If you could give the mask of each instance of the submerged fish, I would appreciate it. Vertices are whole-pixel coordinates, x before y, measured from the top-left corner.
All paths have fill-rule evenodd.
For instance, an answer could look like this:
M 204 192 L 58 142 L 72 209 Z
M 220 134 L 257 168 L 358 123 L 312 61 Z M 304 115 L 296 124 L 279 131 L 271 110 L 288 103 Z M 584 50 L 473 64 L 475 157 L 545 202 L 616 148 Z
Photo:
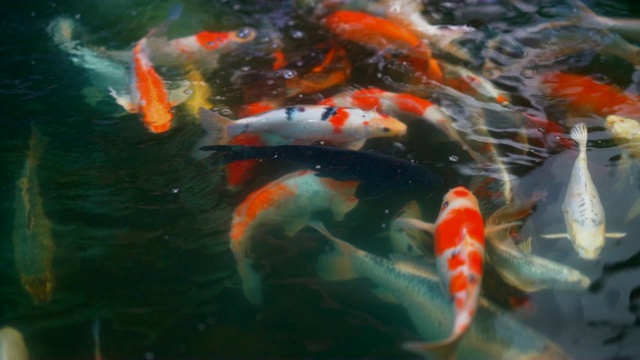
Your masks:
M 427 40 L 437 50 L 449 53 L 464 60 L 470 60 L 469 54 L 461 48 L 453 44 L 453 41 L 474 29 L 470 27 L 462 25 L 433 25 L 428 22 L 422 14 L 424 9 L 421 1 L 417 0 L 380 0 L 376 1 L 344 0 L 327 0 L 323 2 L 323 6 L 331 8 L 339 5 L 345 9 L 365 11 L 377 16 L 383 17 L 392 22 L 398 25 L 406 28 L 418 36 Z
M 433 255 L 433 241 L 429 239 L 425 232 L 418 229 L 405 228 L 394 219 L 390 225 L 390 238 L 392 247 L 395 252 L 418 256 L 429 254 Z M 395 218 L 409 218 L 422 220 L 422 215 L 418 205 L 414 200 L 403 208 Z
M 28 351 L 21 333 L 13 327 L 5 326 L 0 329 L 0 360 L 28 360 L 29 358 Z
M 577 270 L 559 263 L 523 251 L 516 245 L 509 228 L 505 228 L 487 235 L 485 248 L 488 262 L 492 264 L 503 279 L 508 283 L 524 291 L 530 292 L 548 288 L 563 290 L 585 290 L 591 283 L 590 279 Z M 486 223 L 487 227 L 499 226 L 515 219 L 512 214 L 523 211 L 528 212 L 530 206 L 524 206 L 520 209 L 514 209 L 512 204 L 508 204 L 490 216 Z
M 127 90 L 128 86 L 128 71 L 125 65 L 110 58 L 88 47 L 82 45 L 78 40 L 74 40 L 74 36 L 77 31 L 78 26 L 74 20 L 64 17 L 57 17 L 51 21 L 47 29 L 54 42 L 62 51 L 66 52 L 73 63 L 77 66 L 86 70 L 92 85 L 97 91 L 82 91 L 85 95 L 87 104 L 94 105 L 108 94 L 107 89 L 112 88 L 119 92 L 123 92 Z
M 625 236 L 625 233 L 605 233 L 605 213 L 596 188 L 592 180 L 588 169 L 587 154 L 587 142 L 588 134 L 586 125 L 580 123 L 571 129 L 571 138 L 579 144 L 579 154 L 572 171 L 567 190 L 562 206 L 563 213 L 568 233 L 541 235 L 546 238 L 569 238 L 579 255 L 586 259 L 596 259 L 600 253 L 605 243 L 605 237 L 618 238 Z
M 640 159 L 640 122 L 637 120 L 625 117 L 614 115 L 610 115 L 606 117 L 606 125 L 607 129 L 611 134 L 614 140 L 624 152 L 628 153 L 632 157 L 636 159 Z
M 406 125 L 395 118 L 372 111 L 365 111 L 354 108 L 350 108 L 314 105 L 306 105 L 281 108 L 234 121 L 208 110 L 200 109 L 200 116 L 204 127 L 207 131 L 207 136 L 200 141 L 198 146 L 226 144 L 234 137 L 243 134 L 255 134 L 260 135 L 266 145 L 298 144 L 303 145 L 323 140 L 339 146 L 351 149 L 358 149 L 362 147 L 367 139 L 379 137 L 392 137 L 406 134 Z
M 252 267 L 251 253 L 250 249 L 254 230 L 261 224 L 275 223 L 283 226 L 287 235 L 292 236 L 307 225 L 314 212 L 331 209 L 336 220 L 340 220 L 359 203 L 354 194 L 358 181 L 346 181 L 342 182 L 327 178 L 318 177 L 315 172 L 305 170 L 294 172 L 284 176 L 266 185 L 250 194 L 246 198 L 235 210 L 233 214 L 230 233 L 230 246 L 237 263 L 237 268 L 243 283 L 244 293 L 248 300 L 255 304 L 262 303 L 262 284 L 259 276 Z
M 32 296 L 35 302 L 42 303 L 47 303 L 51 301 L 55 285 L 52 265 L 55 248 L 52 233 L 52 224 L 44 212 L 37 171 L 38 165 L 43 149 L 42 139 L 39 131 L 33 128 L 29 144 L 30 148 L 21 176 L 17 183 L 14 207 L 15 211 L 13 234 L 14 254 L 14 260 L 23 286 Z
M 455 313 L 451 310 L 449 296 L 443 292 L 437 276 L 422 259 L 395 256 L 388 260 L 360 250 L 345 242 L 334 237 L 319 222 L 310 224 L 330 239 L 334 246 L 334 250 L 322 256 L 318 261 L 317 270 L 321 277 L 328 280 L 345 280 L 361 277 L 369 278 L 381 288 L 376 293 L 386 292 L 385 298 L 395 298 L 407 311 L 415 327 L 425 341 L 431 341 L 447 337 Z M 462 359 L 564 359 L 568 358 L 558 346 L 486 300 L 481 299 L 477 314 L 467 333 L 460 341 L 457 348 L 457 356 Z M 428 348 L 429 343 L 416 342 L 409 342 L 402 345 L 406 349 L 424 356 L 433 355 L 432 349 Z
M 551 97 L 565 99 L 571 108 L 586 113 L 592 113 L 602 117 L 613 115 L 633 118 L 640 121 L 640 100 L 636 95 L 626 94 L 620 88 L 614 85 L 604 84 L 596 81 L 592 77 L 572 74 L 563 72 L 550 72 L 542 75 L 541 80 L 542 89 Z
M 456 187 L 448 192 L 444 197 L 438 217 L 435 224 L 429 224 L 413 219 L 399 219 L 405 226 L 413 224 L 412 228 L 419 228 L 429 231 L 434 234 L 434 240 L 437 270 L 443 286 L 448 292 L 454 303 L 455 320 L 448 338 L 423 346 L 431 349 L 453 347 L 469 327 L 474 318 L 480 293 L 484 262 L 484 244 L 485 230 L 483 220 L 476 197 L 467 189 L 463 187 Z
M 343 83 L 347 81 L 350 75 L 351 69 L 351 64 L 343 47 L 337 44 L 332 44 L 332 46 L 324 57 L 323 63 L 311 69 L 311 71 L 301 77 L 295 77 L 286 81 L 287 92 L 285 96 L 290 97 L 300 94 L 313 94 L 329 88 Z
M 173 115 L 170 108 L 185 101 L 192 93 L 189 82 L 185 82 L 182 87 L 174 90 L 170 94 L 165 87 L 163 80 L 157 72 L 149 58 L 149 51 L 147 47 L 147 36 L 138 41 L 133 50 L 133 59 L 130 83 L 130 96 L 118 94 L 114 89 L 110 89 L 111 94 L 119 105 L 131 113 L 141 113 L 146 127 L 153 133 L 160 133 L 168 131 L 172 125 Z
M 251 159 L 276 159 L 293 162 L 303 168 L 315 171 L 318 175 L 344 181 L 354 180 L 362 182 L 355 194 L 359 199 L 376 197 L 391 191 L 419 192 L 423 193 L 431 191 L 442 184 L 442 179 L 429 169 L 414 162 L 409 161 L 373 152 L 359 151 L 319 146 L 302 146 L 292 145 L 270 146 L 206 146 L 200 149 L 207 151 L 212 151 L 222 156 L 224 162 L 230 162 Z

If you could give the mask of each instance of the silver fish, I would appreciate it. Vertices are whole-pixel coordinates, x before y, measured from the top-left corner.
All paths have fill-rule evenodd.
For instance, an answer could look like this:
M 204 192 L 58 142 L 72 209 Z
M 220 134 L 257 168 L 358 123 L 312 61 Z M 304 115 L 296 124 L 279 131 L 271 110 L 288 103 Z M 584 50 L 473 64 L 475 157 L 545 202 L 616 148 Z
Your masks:
M 395 256 L 388 260 L 360 250 L 343 241 L 332 236 L 321 223 L 312 222 L 311 225 L 326 236 L 333 242 L 335 249 L 331 252 L 322 256 L 317 265 L 318 275 L 329 280 L 345 280 L 360 277 L 366 277 L 372 280 L 401 304 L 407 311 L 421 337 L 426 341 L 445 338 L 448 334 L 455 315 L 449 298 L 442 290 L 438 276 L 422 259 L 408 258 L 401 255 Z M 534 358 L 555 359 L 563 359 L 568 358 L 558 346 L 534 330 L 521 323 L 483 298 L 474 321 L 465 335 L 458 344 L 457 353 L 460 358 L 479 359 L 530 359 Z M 423 342 L 409 342 L 404 344 L 404 348 L 424 356 L 432 355 L 422 351 Z
M 565 198 L 562 205 L 562 209 L 568 233 L 542 235 L 546 238 L 563 238 L 568 237 L 572 242 L 576 250 L 581 257 L 587 259 L 596 259 L 600 253 L 605 243 L 605 237 L 618 238 L 625 236 L 625 233 L 605 233 L 605 212 L 595 186 L 588 169 L 586 146 L 588 134 L 586 126 L 583 122 L 573 127 L 571 131 L 571 138 L 579 144 L 579 154 L 574 165 Z
M 418 205 L 414 200 L 404 207 L 390 224 L 390 239 L 393 250 L 399 253 L 406 253 L 410 255 L 421 256 L 429 254 L 434 257 L 433 243 L 433 239 L 428 236 L 426 232 L 413 228 L 408 228 L 401 226 L 397 220 L 399 218 L 412 218 L 422 220 L 422 215 Z

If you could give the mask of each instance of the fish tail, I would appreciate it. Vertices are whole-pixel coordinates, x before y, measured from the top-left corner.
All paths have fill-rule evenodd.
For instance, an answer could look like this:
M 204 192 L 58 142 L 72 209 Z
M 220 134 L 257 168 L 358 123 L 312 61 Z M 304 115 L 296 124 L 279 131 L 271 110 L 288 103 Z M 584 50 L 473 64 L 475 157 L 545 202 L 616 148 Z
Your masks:
M 238 261 L 237 265 L 237 269 L 239 273 L 240 277 L 242 281 L 243 289 L 245 296 L 251 303 L 258 305 L 262 303 L 262 283 L 261 279 L 259 275 L 252 267 L 252 262 L 249 260 L 243 259 Z
M 335 237 L 329 233 L 323 223 L 315 221 L 310 221 L 308 225 L 312 227 L 331 240 L 334 246 L 333 250 L 323 255 L 321 255 L 316 266 L 317 273 L 322 278 L 328 280 L 346 280 L 358 277 L 353 270 L 351 258 L 351 254 L 355 253 L 356 249 L 349 244 Z
M 402 348 L 407 351 L 413 352 L 426 358 L 435 358 L 443 360 L 455 360 L 457 357 L 456 346 L 459 339 L 451 337 L 439 342 L 427 342 L 415 341 L 403 343 Z
M 103 359 L 100 348 L 100 321 L 99 319 L 95 319 L 92 325 L 92 333 L 94 341 L 94 359 L 97 360 L 101 360 Z
M 572 128 L 571 133 L 571 138 L 578 143 L 580 152 L 582 153 L 586 153 L 586 147 L 588 135 L 587 128 L 584 123 L 579 123 Z
M 206 131 L 206 135 L 196 144 L 193 156 L 197 159 L 201 159 L 207 156 L 207 152 L 200 151 L 201 147 L 209 145 L 220 145 L 227 144 L 230 140 L 227 132 L 227 128 L 229 124 L 233 123 L 233 121 L 212 111 L 200 107 L 198 111 L 202 127 Z

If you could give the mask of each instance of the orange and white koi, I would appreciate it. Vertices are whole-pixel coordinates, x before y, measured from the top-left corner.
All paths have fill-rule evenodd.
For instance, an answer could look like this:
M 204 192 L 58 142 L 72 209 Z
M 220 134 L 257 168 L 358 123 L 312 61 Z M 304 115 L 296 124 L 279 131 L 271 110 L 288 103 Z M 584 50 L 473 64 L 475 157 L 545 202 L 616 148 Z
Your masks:
M 624 93 L 622 89 L 614 85 L 600 83 L 588 76 L 584 76 L 560 72 L 550 72 L 542 75 L 541 80 L 542 89 L 551 97 L 564 99 L 569 102 L 569 106 L 576 110 L 586 113 L 592 113 L 604 117 L 611 115 L 616 115 L 626 117 L 630 117 L 640 121 L 640 98 L 634 95 Z
M 355 107 L 365 110 L 374 110 L 397 117 L 408 116 L 420 118 L 435 126 L 447 135 L 448 138 L 460 144 L 478 161 L 485 162 L 484 157 L 476 152 L 467 145 L 459 135 L 452 119 L 438 106 L 430 101 L 408 93 L 396 93 L 382 90 L 378 88 L 365 88 L 367 89 L 351 90 L 347 91 L 321 101 L 320 104 L 325 105 Z
M 438 217 L 435 224 L 426 223 L 416 219 L 402 218 L 396 219 L 396 223 L 408 227 L 418 228 L 434 233 L 434 240 L 437 270 L 443 284 L 454 301 L 455 317 L 452 331 L 446 339 L 426 345 L 425 348 L 451 348 L 456 344 L 472 323 L 477 308 L 483 274 L 485 233 L 497 230 L 497 228 L 485 229 L 477 198 L 467 189 L 460 186 L 449 191 L 444 197 Z M 509 224 L 499 228 L 513 225 Z
M 355 191 L 360 182 L 354 181 L 346 181 L 342 182 L 327 178 L 316 176 L 315 172 L 304 170 L 294 172 L 284 176 L 266 185 L 250 194 L 235 210 L 233 214 L 230 233 L 230 246 L 237 263 L 237 268 L 243 284 L 244 293 L 248 300 L 255 304 L 259 304 L 262 300 L 262 287 L 259 275 L 253 270 L 250 255 L 251 238 L 254 230 L 258 225 L 274 223 L 283 225 L 288 236 L 292 236 L 307 225 L 313 213 L 330 208 L 336 220 L 341 220 L 358 202 Z
M 143 117 L 143 122 L 148 129 L 154 133 L 160 133 L 168 131 L 172 125 L 173 114 L 171 112 L 171 107 L 186 100 L 191 93 L 188 81 L 180 88 L 171 92 L 175 95 L 171 102 L 169 94 L 166 89 L 162 78 L 156 71 L 153 64 L 149 59 L 149 51 L 146 46 L 147 38 L 145 37 L 138 41 L 133 50 L 133 58 L 131 82 L 131 96 L 119 95 L 111 88 L 110 90 L 111 94 L 122 107 L 126 110 L 133 113 L 141 113 Z
M 406 134 L 406 125 L 395 118 L 372 111 L 365 111 L 353 108 L 313 105 L 287 107 L 233 121 L 211 111 L 201 108 L 200 113 L 202 124 L 208 134 L 199 142 L 198 149 L 205 145 L 216 145 L 229 143 L 230 139 L 242 134 L 259 134 L 267 145 L 284 145 L 288 144 L 307 145 L 320 140 L 329 141 L 338 146 L 353 149 L 360 149 L 368 138 L 400 136 Z

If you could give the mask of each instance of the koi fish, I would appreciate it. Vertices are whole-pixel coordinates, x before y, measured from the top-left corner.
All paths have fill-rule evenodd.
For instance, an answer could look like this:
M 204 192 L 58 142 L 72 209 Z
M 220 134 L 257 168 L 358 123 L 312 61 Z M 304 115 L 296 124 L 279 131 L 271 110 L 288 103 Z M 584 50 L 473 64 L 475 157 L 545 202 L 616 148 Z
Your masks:
M 365 88 L 367 89 L 350 90 L 321 101 L 320 105 L 355 107 L 365 110 L 374 110 L 397 117 L 406 116 L 416 117 L 422 119 L 435 126 L 446 134 L 449 139 L 458 143 L 466 149 L 474 159 L 482 162 L 487 161 L 480 154 L 476 153 L 473 149 L 469 148 L 459 135 L 452 119 L 438 106 L 427 100 L 408 93 L 396 93 L 382 90 L 378 88 Z
M 364 111 L 354 108 L 311 105 L 287 107 L 233 121 L 211 111 L 201 108 L 200 115 L 203 126 L 207 132 L 207 136 L 200 141 L 198 148 L 203 145 L 227 144 L 232 138 L 241 134 L 259 134 L 267 145 L 298 144 L 310 144 L 316 141 L 323 140 L 329 141 L 339 146 L 351 149 L 360 149 L 368 138 L 400 136 L 406 134 L 406 125 L 398 120 L 389 116 L 379 114 L 373 111 Z
M 569 238 L 579 255 L 586 259 L 596 259 L 604 246 L 605 237 L 616 238 L 624 237 L 627 233 L 605 233 L 605 213 L 596 188 L 589 173 L 587 159 L 587 140 L 588 136 L 586 124 L 580 123 L 571 129 L 571 138 L 579 144 L 579 154 L 574 165 L 566 194 L 562 205 L 562 209 L 568 233 L 541 235 L 545 238 Z
M 634 119 L 613 115 L 606 116 L 606 127 L 612 136 L 614 141 L 622 151 L 622 155 L 619 164 L 620 169 L 628 170 L 630 163 L 629 158 L 634 159 L 640 159 L 640 122 Z M 637 199 L 631 207 L 625 219 L 625 224 L 640 214 L 640 199 Z M 618 185 L 617 183 L 614 187 L 615 189 Z
M 451 333 L 446 339 L 423 346 L 449 352 L 467 330 L 472 322 L 476 312 L 481 286 L 484 262 L 484 239 L 486 234 L 497 231 L 497 227 L 485 229 L 477 198 L 467 189 L 460 186 L 449 191 L 444 197 L 438 217 L 435 224 L 426 223 L 416 219 L 401 218 L 396 220 L 402 226 L 426 230 L 434 234 L 434 240 L 437 270 L 443 285 L 454 302 L 455 314 L 455 319 Z M 507 226 L 503 224 L 500 228 Z
M 550 288 L 562 290 L 583 290 L 589 287 L 591 283 L 590 279 L 577 270 L 559 263 L 534 255 L 522 250 L 516 245 L 509 228 L 505 228 L 487 235 L 487 240 L 485 249 L 488 262 L 493 266 L 501 277 L 508 283 L 524 291 L 531 292 L 546 288 Z M 495 227 L 516 219 L 518 212 L 528 213 L 532 205 L 525 204 L 522 209 L 514 208 L 512 204 L 508 204 L 491 215 L 486 223 L 486 227 Z
M 366 277 L 377 284 L 376 294 L 385 300 L 395 300 L 404 307 L 421 337 L 426 341 L 445 337 L 450 328 L 446 325 L 453 322 L 454 313 L 451 309 L 449 296 L 443 292 L 438 277 L 430 266 L 422 259 L 395 254 L 389 260 L 363 251 L 331 235 L 321 223 L 311 222 L 310 225 L 328 238 L 334 246 L 334 250 L 321 256 L 316 267 L 317 272 L 322 279 L 335 281 Z M 568 358 L 558 346 L 542 335 L 520 322 L 485 299 L 480 299 L 478 312 L 466 335 L 460 341 L 456 350 L 459 358 L 480 359 L 564 359 Z M 423 356 L 433 355 L 434 351 L 430 348 L 429 343 L 413 341 L 403 343 L 403 348 Z
M 189 83 L 185 82 L 181 88 L 172 91 L 171 97 L 165 88 L 163 80 L 156 71 L 153 64 L 149 59 L 149 51 L 146 46 L 147 40 L 147 36 L 137 42 L 133 50 L 133 56 L 132 73 L 130 82 L 131 90 L 131 95 L 118 95 L 114 89 L 110 88 L 110 93 L 118 103 L 127 111 L 133 113 L 141 113 L 143 118 L 143 122 L 148 129 L 154 133 L 160 133 L 168 131 L 172 125 L 173 115 L 170 108 L 184 101 L 192 94 Z
M 429 254 L 433 254 L 433 241 L 427 237 L 426 232 L 416 229 L 409 229 L 402 226 L 394 219 L 390 224 L 390 239 L 393 250 L 398 253 L 405 253 L 410 255 L 421 256 Z M 412 201 L 403 208 L 395 218 L 410 218 L 422 220 L 422 215 L 418 204 L 414 201 Z
M 510 102 L 510 97 L 508 93 L 499 89 L 489 80 L 463 67 L 440 61 L 439 65 L 442 70 L 442 78 L 441 83 L 447 86 L 450 86 L 457 90 L 470 95 L 477 99 L 492 101 L 502 105 L 508 105 Z
M 369 1 L 335 0 L 323 1 L 323 6 L 331 8 L 339 5 L 344 9 L 366 11 L 374 15 L 386 18 L 388 20 L 411 31 L 415 34 L 427 40 L 434 48 L 451 54 L 461 59 L 471 61 L 469 54 L 461 48 L 453 44 L 453 41 L 467 33 L 475 30 L 472 27 L 456 25 L 431 25 L 422 15 L 424 9 L 422 3 L 418 0 L 391 0 Z
M 327 178 L 318 177 L 315 172 L 304 170 L 288 174 L 266 185 L 250 194 L 233 212 L 230 234 L 230 246 L 237 263 L 237 268 L 243 284 L 244 293 L 248 300 L 255 304 L 262 303 L 262 287 L 260 277 L 252 268 L 252 261 L 249 257 L 250 253 L 251 239 L 255 228 L 261 224 L 275 223 L 284 226 L 287 235 L 292 236 L 305 226 L 314 212 L 331 209 L 336 220 L 340 220 L 359 203 L 354 194 L 355 190 L 359 183 L 355 181 L 340 182 Z
M 621 58 L 636 66 L 640 66 L 640 48 L 628 42 L 618 35 L 603 29 L 585 27 L 571 22 L 561 21 L 559 22 L 546 23 L 532 27 L 520 29 L 488 41 L 487 46 L 483 52 L 485 60 L 483 67 L 483 76 L 491 80 L 499 79 L 505 83 L 512 82 L 511 86 L 524 86 L 531 87 L 522 79 L 532 77 L 543 70 L 574 69 L 577 65 L 577 61 L 584 63 L 592 57 L 569 57 L 581 52 L 608 54 Z M 568 58 L 575 61 L 566 61 Z
M 578 15 L 578 22 L 584 26 L 599 28 L 615 32 L 632 41 L 640 41 L 640 19 L 635 18 L 631 19 L 623 19 L 600 16 L 596 14 L 589 8 L 580 1 L 576 0 L 571 1 L 571 2 L 579 12 Z
M 234 50 L 240 45 L 254 40 L 257 34 L 255 29 L 249 27 L 245 27 L 237 30 L 220 32 L 207 31 L 203 31 L 193 35 L 169 40 L 165 37 L 156 35 L 147 37 L 146 44 L 151 62 L 156 65 L 161 66 L 169 66 L 191 62 L 197 63 L 199 70 L 207 72 L 217 68 L 220 56 L 228 53 Z M 111 58 L 125 63 L 129 61 L 132 56 L 131 51 L 113 51 L 105 50 L 104 53 Z
M 37 129 L 33 128 L 30 143 L 30 149 L 23 169 L 21 178 L 18 180 L 16 189 L 14 227 L 13 231 L 14 259 L 16 267 L 20 275 L 21 283 L 37 303 L 47 303 L 51 301 L 56 282 L 53 273 L 52 266 L 55 249 L 52 233 L 52 224 L 44 212 L 37 172 L 37 168 L 42 152 L 43 145 L 41 135 Z
M 106 88 L 112 88 L 122 92 L 128 88 L 127 77 L 127 68 L 122 64 L 109 58 L 90 48 L 82 45 L 79 41 L 74 40 L 74 36 L 77 31 L 78 26 L 76 22 L 72 19 L 64 17 L 57 17 L 51 21 L 47 29 L 49 34 L 57 46 L 68 55 L 73 64 L 86 70 L 92 85 L 82 90 L 86 102 L 91 105 L 95 105 L 107 95 Z
M 23 336 L 19 331 L 12 327 L 5 326 L 0 329 L 0 360 L 27 360 L 29 359 L 27 347 L 26 347 Z
M 199 107 L 210 108 L 214 106 L 211 100 L 213 92 L 209 84 L 205 80 L 201 71 L 191 63 L 185 64 L 186 76 L 186 80 L 188 80 L 190 86 L 191 94 L 184 103 L 184 107 L 194 118 L 199 120 Z
M 625 94 L 620 88 L 614 85 L 603 84 L 596 81 L 591 77 L 572 74 L 561 72 L 550 72 L 542 75 L 541 80 L 542 89 L 550 96 L 556 98 L 561 98 L 567 100 L 572 108 L 587 113 L 593 113 L 599 116 L 605 117 L 609 115 L 616 115 L 625 117 L 629 117 L 640 120 L 640 100 L 637 96 Z
M 231 146 L 220 145 L 216 146 L 206 146 L 200 149 L 206 151 L 211 151 L 221 156 L 225 163 L 242 160 L 253 159 L 271 160 L 276 159 L 292 162 L 302 168 L 315 171 L 320 176 L 327 177 L 340 181 L 357 181 L 361 183 L 356 192 L 356 198 L 361 199 L 378 197 L 391 191 L 402 191 L 413 193 L 425 194 L 442 184 L 442 179 L 429 169 L 414 162 L 378 153 L 319 146 L 282 145 L 278 146 Z
M 425 63 L 424 69 L 426 74 L 431 78 L 437 79 L 441 79 L 441 72 L 438 65 L 438 62 L 431 58 L 431 51 L 427 45 L 417 36 L 409 30 L 385 19 L 360 12 L 340 10 L 325 16 L 324 21 L 328 29 L 334 34 L 342 39 L 362 44 L 381 52 L 386 51 L 391 48 L 405 51 L 411 56 L 421 60 Z M 373 32 L 377 36 L 370 36 Z
M 300 94 L 313 94 L 336 85 L 342 84 L 349 78 L 351 69 L 351 64 L 343 47 L 334 44 L 327 53 L 322 63 L 314 68 L 308 73 L 300 77 L 295 77 L 286 81 L 287 93 L 286 97 L 291 97 Z

